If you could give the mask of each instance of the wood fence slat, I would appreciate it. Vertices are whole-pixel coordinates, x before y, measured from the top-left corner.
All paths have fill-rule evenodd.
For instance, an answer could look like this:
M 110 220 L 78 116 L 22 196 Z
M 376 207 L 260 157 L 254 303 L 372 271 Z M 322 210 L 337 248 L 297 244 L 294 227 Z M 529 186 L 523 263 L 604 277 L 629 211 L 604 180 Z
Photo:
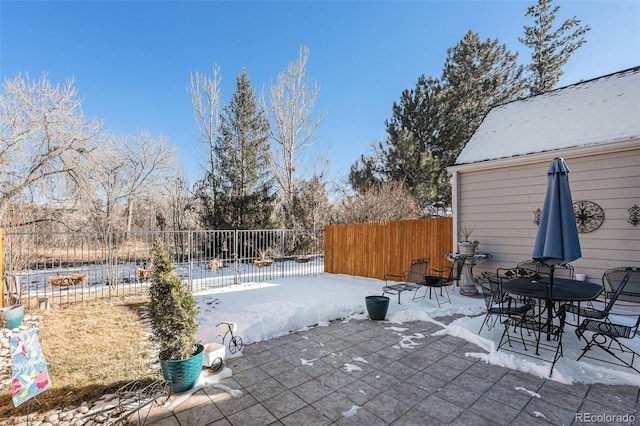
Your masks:
M 330 225 L 325 227 L 325 272 L 383 279 L 385 273 L 400 274 L 408 269 L 412 259 L 426 257 L 430 258 L 430 269 L 439 269 L 449 266 L 450 262 L 446 260 L 446 253 L 452 252 L 452 218 L 437 218 L 387 222 Z

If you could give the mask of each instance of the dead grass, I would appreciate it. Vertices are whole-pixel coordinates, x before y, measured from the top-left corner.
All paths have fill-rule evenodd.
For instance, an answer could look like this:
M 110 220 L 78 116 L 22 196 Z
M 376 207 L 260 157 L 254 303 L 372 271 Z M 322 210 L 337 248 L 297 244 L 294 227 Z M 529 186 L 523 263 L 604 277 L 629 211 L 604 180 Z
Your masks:
M 58 309 L 53 309 L 42 313 L 43 319 L 38 334 L 51 377 L 52 387 L 35 398 L 41 404 L 31 403 L 30 412 L 42 414 L 51 410 L 78 406 L 84 401 L 95 401 L 103 394 L 112 392 L 131 381 L 151 373 L 151 365 L 158 359 L 147 338 L 148 328 L 140 319 L 140 308 L 147 300 L 142 298 L 119 301 L 101 301 Z M 0 419 L 21 416 L 26 413 L 27 402 L 16 408 L 12 406 L 10 389 L 0 389 Z M 155 372 L 158 377 L 161 373 Z

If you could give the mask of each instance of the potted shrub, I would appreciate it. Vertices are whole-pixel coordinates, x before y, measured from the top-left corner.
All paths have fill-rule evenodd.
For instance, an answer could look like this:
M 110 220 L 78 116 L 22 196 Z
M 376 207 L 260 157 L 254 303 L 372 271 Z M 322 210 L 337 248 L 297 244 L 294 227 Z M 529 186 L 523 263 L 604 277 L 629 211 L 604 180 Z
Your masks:
M 196 318 L 198 310 L 192 295 L 175 271 L 175 265 L 173 261 L 161 240 L 157 239 L 154 243 L 152 254 L 152 283 L 150 287 L 149 315 L 152 329 L 152 338 L 159 348 L 159 357 L 164 378 L 170 383 L 172 392 L 183 392 L 193 387 L 201 372 L 204 347 L 197 342 L 196 334 L 198 329 Z
M 0 308 L 0 325 L 8 329 L 14 329 L 19 327 L 22 323 L 23 318 L 24 314 L 24 305 L 12 305 L 4 308 Z
M 460 227 L 460 234 L 463 240 L 458 242 L 458 253 L 464 255 L 471 256 L 475 255 L 479 241 L 475 240 L 470 242 L 470 238 L 474 230 L 474 227 L 470 225 Z

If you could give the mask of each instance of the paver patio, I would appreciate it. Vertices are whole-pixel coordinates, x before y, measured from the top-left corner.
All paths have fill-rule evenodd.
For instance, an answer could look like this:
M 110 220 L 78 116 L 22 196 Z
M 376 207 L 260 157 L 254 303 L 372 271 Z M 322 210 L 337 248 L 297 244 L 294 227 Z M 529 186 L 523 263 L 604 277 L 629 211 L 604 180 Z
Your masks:
M 465 356 L 465 352 L 482 352 L 480 348 L 462 339 L 449 336 L 431 336 L 439 327 L 431 323 L 418 321 L 397 325 L 381 321 L 351 321 L 345 322 L 336 321 L 325 327 L 319 327 L 247 346 L 242 357 L 229 359 L 227 363 L 234 375 L 221 381 L 221 385 L 242 391 L 242 397 L 232 397 L 224 390 L 211 386 L 204 386 L 171 411 L 161 407 L 153 407 L 145 424 L 164 425 L 418 425 L 445 424 L 466 425 L 527 424 L 576 424 L 576 412 L 585 415 L 638 416 L 639 390 L 636 386 L 619 386 L 574 384 L 568 385 L 490 364 Z M 418 344 L 412 347 L 400 347 L 401 335 Z M 453 321 L 451 317 L 440 320 L 446 323 Z

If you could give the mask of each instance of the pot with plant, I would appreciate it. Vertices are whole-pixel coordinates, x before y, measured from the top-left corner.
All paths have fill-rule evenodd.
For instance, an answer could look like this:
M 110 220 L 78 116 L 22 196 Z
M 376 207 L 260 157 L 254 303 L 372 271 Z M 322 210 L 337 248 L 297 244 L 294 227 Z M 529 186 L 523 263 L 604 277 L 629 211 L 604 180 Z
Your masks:
M 464 255 L 470 256 L 474 256 L 480 241 L 474 240 L 469 240 L 474 230 L 474 227 L 470 225 L 460 227 L 460 235 L 464 239 L 458 242 L 458 253 Z
M 153 341 L 158 345 L 160 362 L 164 378 L 170 383 L 172 392 L 183 392 L 193 387 L 201 374 L 204 346 L 199 344 L 196 337 L 198 326 L 196 319 L 198 311 L 197 306 L 192 295 L 175 271 L 175 264 L 161 240 L 157 238 L 153 245 L 152 256 L 152 283 L 150 287 L 149 315 L 151 323 Z
M 22 323 L 23 318 L 24 314 L 24 305 L 11 305 L 11 306 L 0 308 L 0 326 L 9 329 L 14 329 L 19 327 Z

